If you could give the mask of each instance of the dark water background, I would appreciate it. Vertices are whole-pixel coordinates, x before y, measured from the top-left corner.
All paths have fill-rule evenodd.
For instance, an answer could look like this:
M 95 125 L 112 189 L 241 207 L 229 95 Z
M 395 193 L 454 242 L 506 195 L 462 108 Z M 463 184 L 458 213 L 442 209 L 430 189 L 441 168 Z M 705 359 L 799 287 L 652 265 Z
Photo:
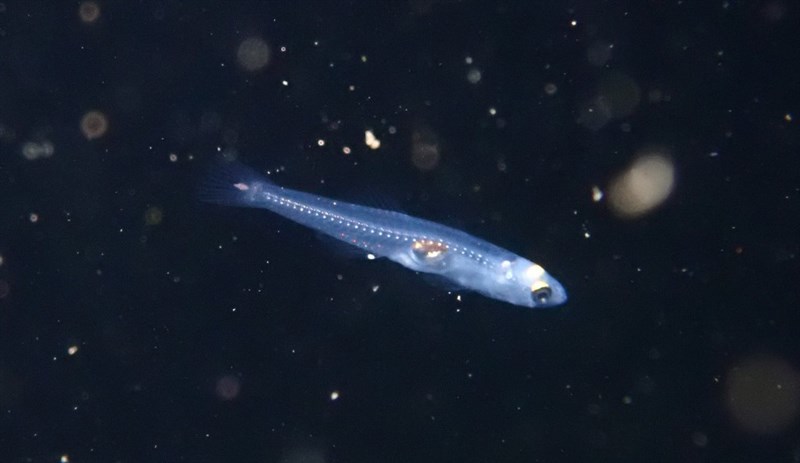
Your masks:
M 755 462 L 800 460 L 800 345 L 798 341 L 800 210 L 797 5 L 787 1 L 361 1 L 192 1 L 2 2 L 0 16 L 0 462 L 421 462 L 696 461 Z M 201 205 L 194 196 L 199 178 L 220 152 L 275 175 L 280 184 L 333 197 L 384 205 L 465 230 L 541 263 L 567 287 L 571 301 L 557 310 L 527 310 L 467 293 L 449 293 L 390 262 L 345 259 L 309 231 L 265 212 Z M 634 219 L 621 217 L 610 206 L 609 185 L 647 152 L 660 154 L 674 166 L 674 189 L 663 204 Z M 377 150 L 364 144 L 368 129 L 382 144 Z M 593 201 L 593 187 L 606 196 Z

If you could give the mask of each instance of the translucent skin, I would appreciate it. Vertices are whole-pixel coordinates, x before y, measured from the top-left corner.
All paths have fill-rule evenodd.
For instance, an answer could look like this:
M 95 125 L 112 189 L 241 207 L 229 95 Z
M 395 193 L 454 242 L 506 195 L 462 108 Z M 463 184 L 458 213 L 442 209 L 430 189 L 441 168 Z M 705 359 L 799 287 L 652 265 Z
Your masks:
M 364 250 L 375 257 L 384 257 L 415 271 L 440 275 L 463 289 L 477 292 L 491 298 L 521 306 L 535 308 L 551 307 L 565 303 L 567 296 L 564 287 L 540 266 L 511 252 L 461 231 L 433 222 L 393 211 L 347 203 L 277 186 L 255 171 L 236 163 L 227 163 L 219 166 L 200 191 L 202 200 L 224 205 L 267 209 L 291 220 Z

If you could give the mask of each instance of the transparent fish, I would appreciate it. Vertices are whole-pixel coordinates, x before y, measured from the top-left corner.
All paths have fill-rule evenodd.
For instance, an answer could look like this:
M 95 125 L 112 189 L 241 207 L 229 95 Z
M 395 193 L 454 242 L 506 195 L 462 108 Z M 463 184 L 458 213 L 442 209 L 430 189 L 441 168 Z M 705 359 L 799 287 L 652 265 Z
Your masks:
M 266 209 L 336 239 L 363 250 L 373 258 L 386 258 L 414 271 L 437 275 L 465 290 L 474 291 L 487 297 L 520 306 L 535 308 L 553 307 L 564 303 L 568 297 L 562 285 L 539 265 L 500 247 L 453 228 L 398 212 L 348 203 L 278 186 L 256 171 L 236 162 L 224 162 L 219 164 L 201 187 L 201 200 L 222 205 Z

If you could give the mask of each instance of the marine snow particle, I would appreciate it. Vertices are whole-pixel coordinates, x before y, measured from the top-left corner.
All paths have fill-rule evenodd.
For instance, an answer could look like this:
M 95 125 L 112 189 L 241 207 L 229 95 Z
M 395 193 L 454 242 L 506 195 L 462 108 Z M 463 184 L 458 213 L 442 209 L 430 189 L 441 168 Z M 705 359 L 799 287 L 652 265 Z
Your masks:
M 85 1 L 80 3 L 78 13 L 80 20 L 85 24 L 92 24 L 96 22 L 99 18 L 101 14 L 100 6 L 96 2 L 92 1 Z
M 675 178 L 673 162 L 665 155 L 657 153 L 641 155 L 631 166 L 613 180 L 608 187 L 608 202 L 611 209 L 616 215 L 622 218 L 637 218 L 649 212 L 664 202 L 669 196 L 673 190 Z
M 725 383 L 725 405 L 734 421 L 745 432 L 760 435 L 776 434 L 788 428 L 797 418 L 800 413 L 800 372 L 792 365 L 782 358 L 767 354 L 755 354 L 744 359 L 727 373 Z
M 225 401 L 229 401 L 235 399 L 239 394 L 241 390 L 241 381 L 239 377 L 235 375 L 230 374 L 219 378 L 216 383 L 216 393 L 219 398 Z
M 259 37 L 251 37 L 243 41 L 239 46 L 237 52 L 237 60 L 239 65 L 246 70 L 252 72 L 257 71 L 263 68 L 268 64 L 270 57 L 270 49 L 266 42 Z
M 100 111 L 95 110 L 85 113 L 80 122 L 80 127 L 83 134 L 88 140 L 96 139 L 102 137 L 108 131 L 108 120 L 105 114 Z

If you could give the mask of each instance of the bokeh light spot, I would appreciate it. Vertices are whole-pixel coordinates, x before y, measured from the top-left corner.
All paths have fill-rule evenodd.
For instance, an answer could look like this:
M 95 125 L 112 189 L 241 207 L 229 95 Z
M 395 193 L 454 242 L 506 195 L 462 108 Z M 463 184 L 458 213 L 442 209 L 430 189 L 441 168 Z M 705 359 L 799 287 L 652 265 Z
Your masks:
M 53 143 L 49 141 L 44 141 L 36 142 L 31 141 L 23 143 L 21 150 L 23 157 L 29 161 L 51 157 L 54 153 L 55 149 Z
M 779 433 L 787 428 L 797 417 L 800 410 L 800 372 L 786 361 L 774 355 L 758 354 L 746 358 L 728 372 L 726 380 L 725 404 L 732 418 L 739 427 L 746 432 L 762 435 Z
M 288 449 L 279 461 L 282 463 L 326 463 L 327 460 L 323 451 L 317 448 L 309 446 L 310 447 L 300 447 Z
M 84 136 L 89 140 L 100 138 L 108 131 L 108 121 L 106 116 L 104 113 L 95 110 L 87 112 L 82 118 L 80 124 L 81 130 Z
M 101 10 L 99 4 L 94 1 L 82 1 L 79 6 L 78 12 L 80 20 L 85 24 L 92 24 L 96 22 L 99 18 L 101 14 Z
M 481 72 L 478 68 L 473 68 L 467 71 L 467 81 L 471 84 L 476 84 L 480 81 L 482 77 Z
M 257 71 L 263 68 L 268 64 L 270 57 L 270 49 L 267 43 L 259 37 L 251 37 L 244 40 L 239 46 L 237 52 L 237 60 L 239 65 L 246 70 L 252 72 Z
M 664 202 L 669 196 L 673 190 L 675 177 L 673 164 L 670 158 L 665 154 L 655 151 L 638 157 L 629 168 L 612 180 L 608 188 L 608 202 L 611 209 L 616 215 L 622 218 L 637 218 L 649 212 Z
M 228 401 L 235 399 L 239 394 L 241 390 L 241 380 L 238 376 L 232 375 L 226 375 L 219 378 L 216 383 L 215 391 L 218 397 L 223 400 Z
M 430 129 L 421 129 L 416 131 L 412 135 L 412 152 L 411 161 L 416 168 L 422 171 L 429 171 L 435 169 L 439 164 L 441 157 L 438 138 Z
M 704 433 L 699 431 L 695 431 L 697 432 L 692 433 L 691 438 L 695 446 L 702 448 L 708 446 L 708 436 Z
M 159 225 L 163 219 L 163 212 L 161 208 L 154 206 L 152 206 L 145 211 L 144 218 L 146 225 L 151 226 Z

